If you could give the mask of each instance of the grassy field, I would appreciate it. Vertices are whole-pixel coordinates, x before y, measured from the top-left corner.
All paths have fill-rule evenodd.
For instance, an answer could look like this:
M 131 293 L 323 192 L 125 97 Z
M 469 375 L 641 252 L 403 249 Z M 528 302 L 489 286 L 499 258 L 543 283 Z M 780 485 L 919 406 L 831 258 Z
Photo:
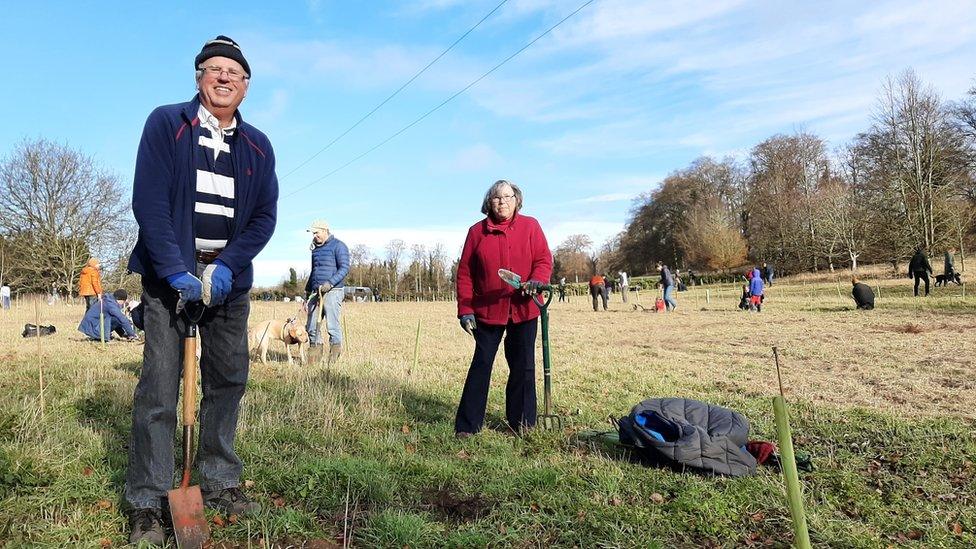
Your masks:
M 463 442 L 453 438 L 453 416 L 474 343 L 456 324 L 454 303 L 346 304 L 347 350 L 336 368 L 253 364 L 238 437 L 249 493 L 265 506 L 265 512 L 249 521 L 211 515 L 218 547 L 470 547 L 709 547 L 788 546 L 793 538 L 780 475 L 766 467 L 747 479 L 714 478 L 650 469 L 614 458 L 577 441 L 575 434 L 584 429 L 610 430 L 607 415 L 622 416 L 638 401 L 652 396 L 685 396 L 736 408 L 752 421 L 753 438 L 775 440 L 771 399 L 776 389 L 771 346 L 780 348 L 796 446 L 813 456 L 815 471 L 800 474 L 812 537 L 817 547 L 970 547 L 976 545 L 976 380 L 974 376 L 976 296 L 963 297 L 961 288 L 939 289 L 928 299 L 912 299 L 907 280 L 882 280 L 877 311 L 854 311 L 847 282 L 802 279 L 772 286 L 762 314 L 737 312 L 738 287 L 710 287 L 677 294 L 679 309 L 670 315 L 637 312 L 613 295 L 610 312 L 594 313 L 582 296 L 552 307 L 555 403 L 569 423 L 564 432 L 536 431 L 523 438 L 510 437 L 503 425 L 504 361 L 499 359 L 489 401 L 489 429 Z M 132 396 L 141 365 L 141 345 L 118 342 L 106 346 L 84 342 L 76 327 L 82 305 L 40 305 L 41 322 L 55 324 L 60 332 L 39 342 L 19 338 L 24 322 L 34 321 L 33 303 L 24 300 L 0 316 L 0 546 L 122 546 L 128 536 L 120 509 Z M 251 323 L 294 313 L 293 304 L 259 304 L 253 308 Z M 418 366 L 412 367 L 418 321 L 422 329 Z M 653 296 L 642 293 L 639 299 L 648 306 Z

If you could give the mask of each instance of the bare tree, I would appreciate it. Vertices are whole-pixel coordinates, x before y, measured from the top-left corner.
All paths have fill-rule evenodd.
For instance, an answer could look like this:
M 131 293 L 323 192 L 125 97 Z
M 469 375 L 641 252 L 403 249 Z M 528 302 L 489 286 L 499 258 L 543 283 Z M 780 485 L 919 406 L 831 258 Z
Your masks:
M 398 295 L 398 287 L 400 263 L 402 255 L 406 247 L 406 243 L 401 239 L 393 239 L 388 242 L 386 248 L 388 268 L 387 271 L 387 281 L 389 290 L 393 293 L 395 299 Z
M 726 270 L 743 265 L 747 258 L 747 247 L 746 242 L 739 229 L 731 219 L 727 212 L 716 198 L 709 203 L 698 205 L 692 210 L 678 236 L 678 240 L 686 255 L 686 260 L 693 266 L 721 270 Z
M 593 267 L 590 255 L 592 240 L 587 234 L 574 234 L 566 238 L 556 249 L 554 255 L 554 261 L 559 265 L 559 271 L 554 276 L 571 278 L 578 282 L 581 276 L 586 280 L 592 273 Z
M 885 177 L 896 189 L 906 224 L 921 244 L 931 249 L 945 239 L 941 237 L 952 224 L 947 206 L 948 199 L 955 193 L 963 177 L 961 137 L 950 123 L 947 110 L 938 94 L 929 86 L 925 86 L 910 68 L 896 79 L 889 78 L 885 83 L 874 118 L 875 122 L 870 132 L 877 135 L 876 143 L 883 148 L 885 160 Z
M 52 283 L 62 291 L 71 292 L 75 276 L 90 256 L 104 255 L 110 264 L 121 256 L 119 243 L 128 248 L 134 232 L 118 177 L 99 168 L 92 159 L 73 149 L 42 139 L 23 141 L 0 166 L 0 209 L 4 214 L 0 219 L 0 232 L 6 237 L 16 270 L 21 271 L 21 279 L 34 290 L 49 290 Z

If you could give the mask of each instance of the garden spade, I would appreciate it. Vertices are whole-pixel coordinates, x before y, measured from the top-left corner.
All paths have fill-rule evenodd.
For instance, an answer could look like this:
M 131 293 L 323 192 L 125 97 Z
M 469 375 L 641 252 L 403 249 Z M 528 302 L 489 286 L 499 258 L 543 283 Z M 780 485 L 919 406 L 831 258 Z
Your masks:
M 179 548 L 201 548 L 210 536 L 208 524 L 205 516 L 201 490 L 198 485 L 190 486 L 190 479 L 192 464 L 196 400 L 197 377 L 196 346 L 197 324 L 205 310 L 202 304 L 196 303 L 192 313 L 190 304 L 183 306 L 182 299 L 176 310 L 182 309 L 188 321 L 187 331 L 184 341 L 183 372 L 182 371 L 183 399 L 182 413 L 183 417 L 183 472 L 180 486 L 167 492 L 175 537 Z
M 541 300 L 538 294 L 531 294 L 533 302 L 539 307 L 541 314 L 544 376 L 544 413 L 538 416 L 538 420 L 545 429 L 563 429 L 563 418 L 552 413 L 551 380 L 551 363 L 548 333 L 548 326 L 549 322 L 548 307 L 553 297 L 553 290 L 551 285 L 546 284 L 538 287 L 539 292 L 546 295 L 545 301 Z M 499 269 L 498 274 L 505 282 L 517 289 L 524 289 L 520 275 L 505 269 Z

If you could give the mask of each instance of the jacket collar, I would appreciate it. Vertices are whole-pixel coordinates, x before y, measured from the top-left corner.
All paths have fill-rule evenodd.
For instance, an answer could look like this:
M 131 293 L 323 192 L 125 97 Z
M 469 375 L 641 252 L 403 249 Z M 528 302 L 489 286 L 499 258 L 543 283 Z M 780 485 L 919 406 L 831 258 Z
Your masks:
M 486 230 L 489 232 L 502 232 L 514 226 L 520 215 L 516 212 L 510 220 L 499 223 L 495 222 L 490 215 L 486 215 L 485 224 Z

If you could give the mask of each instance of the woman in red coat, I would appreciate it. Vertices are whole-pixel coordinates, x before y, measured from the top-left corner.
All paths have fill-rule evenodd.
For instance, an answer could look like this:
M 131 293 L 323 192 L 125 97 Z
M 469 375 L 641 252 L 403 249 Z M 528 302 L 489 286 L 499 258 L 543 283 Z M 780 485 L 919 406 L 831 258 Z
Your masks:
M 462 327 L 474 337 L 476 345 L 455 420 L 455 432 L 460 439 L 481 431 L 484 420 L 492 365 L 503 335 L 505 357 L 510 369 L 506 390 L 506 418 L 513 431 L 520 432 L 535 425 L 537 416 L 535 382 L 535 348 L 539 311 L 529 294 L 542 284 L 548 283 L 552 269 L 552 256 L 544 234 L 537 220 L 519 213 L 523 203 L 523 195 L 519 187 L 503 179 L 494 183 L 486 193 L 481 210 L 487 216 L 468 230 L 458 268 L 457 281 L 458 316 Z M 504 282 L 497 274 L 500 267 L 514 272 L 527 282 L 522 291 L 516 290 Z

